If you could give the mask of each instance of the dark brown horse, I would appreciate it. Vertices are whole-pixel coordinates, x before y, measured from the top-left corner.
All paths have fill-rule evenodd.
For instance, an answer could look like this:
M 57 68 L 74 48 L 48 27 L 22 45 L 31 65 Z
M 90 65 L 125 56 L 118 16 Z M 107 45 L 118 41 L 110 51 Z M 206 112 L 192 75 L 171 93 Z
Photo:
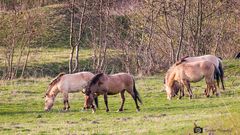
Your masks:
M 108 95 L 112 95 L 120 93 L 122 101 L 121 105 L 118 111 L 123 111 L 124 101 L 125 103 L 125 98 L 124 94 L 126 90 L 130 95 L 131 95 L 135 102 L 137 110 L 138 112 L 140 109 L 140 107 L 138 105 L 138 101 L 142 104 L 138 91 L 137 91 L 135 86 L 135 82 L 132 75 L 125 73 L 120 73 L 111 75 L 103 74 L 105 73 L 100 73 L 96 75 L 95 75 L 88 84 L 86 88 L 85 107 L 85 108 L 89 108 L 91 107 L 95 112 L 95 108 L 93 104 L 93 99 L 95 96 L 102 95 L 104 96 L 104 100 L 106 107 L 106 112 L 110 111 L 109 110 L 108 105 Z

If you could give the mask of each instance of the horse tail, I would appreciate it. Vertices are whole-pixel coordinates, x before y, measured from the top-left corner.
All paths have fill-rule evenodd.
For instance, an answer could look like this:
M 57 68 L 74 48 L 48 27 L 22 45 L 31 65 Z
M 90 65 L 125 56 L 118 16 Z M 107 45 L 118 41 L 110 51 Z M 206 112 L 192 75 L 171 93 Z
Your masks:
M 50 92 L 51 88 L 57 83 L 58 83 L 63 75 L 65 75 L 65 73 L 63 72 L 61 73 L 59 73 L 49 84 L 49 86 L 46 92 L 46 95 Z
M 224 73 L 222 65 L 222 63 L 219 59 L 218 71 L 219 69 L 220 74 L 220 78 L 223 90 L 225 90 L 224 82 L 223 77 L 224 79 Z
M 219 83 L 221 74 L 218 68 L 214 65 L 215 68 L 214 73 L 214 77 L 217 81 L 217 84 L 219 88 Z
M 134 95 L 138 101 L 142 104 L 142 100 L 141 100 L 139 92 L 136 90 L 135 84 L 135 80 L 133 78 L 133 89 Z

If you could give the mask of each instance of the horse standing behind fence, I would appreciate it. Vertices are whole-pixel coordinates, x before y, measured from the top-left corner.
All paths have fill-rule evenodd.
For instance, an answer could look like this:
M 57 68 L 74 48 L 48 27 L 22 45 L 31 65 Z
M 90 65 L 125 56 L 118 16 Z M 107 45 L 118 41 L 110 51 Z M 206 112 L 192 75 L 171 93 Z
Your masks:
M 77 72 L 79 73 L 69 74 L 61 73 L 56 77 L 53 79 L 49 85 L 45 95 L 45 111 L 49 111 L 52 107 L 54 103 L 55 98 L 59 92 L 63 93 L 63 96 L 64 110 L 68 110 L 70 107 L 68 100 L 68 93 L 71 93 L 78 92 L 84 89 L 88 82 L 88 81 L 92 79 L 94 75 L 90 72 Z M 95 101 L 97 106 L 97 98 Z
M 180 94 L 179 98 L 182 98 L 180 97 L 184 96 L 184 86 L 187 88 L 190 98 L 191 99 L 193 95 L 192 91 L 190 87 L 190 82 L 197 82 L 205 78 L 205 79 L 207 86 L 206 91 L 205 89 L 206 96 L 209 96 L 209 92 L 211 89 L 218 95 L 217 89 L 215 84 L 214 77 L 214 75 L 219 83 L 220 77 L 220 73 L 218 69 L 219 68 L 216 68 L 214 64 L 208 61 L 203 61 L 187 62 L 183 62 L 183 61 L 175 64 L 169 69 L 165 77 L 165 85 L 167 94 L 167 98 L 170 100 L 175 94 L 174 92 L 175 92 L 174 82 L 177 81 L 180 85 Z
M 106 107 L 106 112 L 110 111 L 109 110 L 108 105 L 108 95 L 112 95 L 120 93 L 122 101 L 121 105 L 118 111 L 123 111 L 124 101 L 125 103 L 125 98 L 124 94 L 126 90 L 130 95 L 131 95 L 135 102 L 137 110 L 138 112 L 140 109 L 140 107 L 138 105 L 138 100 L 141 104 L 142 103 L 138 91 L 137 91 L 135 86 L 135 82 L 132 75 L 125 73 L 120 73 L 111 75 L 107 75 L 103 73 L 101 73 L 96 75 L 95 75 L 86 88 L 85 108 L 89 108 L 92 107 L 93 111 L 95 111 L 93 103 L 93 98 L 95 94 L 98 95 L 102 95 L 104 96 L 104 100 Z

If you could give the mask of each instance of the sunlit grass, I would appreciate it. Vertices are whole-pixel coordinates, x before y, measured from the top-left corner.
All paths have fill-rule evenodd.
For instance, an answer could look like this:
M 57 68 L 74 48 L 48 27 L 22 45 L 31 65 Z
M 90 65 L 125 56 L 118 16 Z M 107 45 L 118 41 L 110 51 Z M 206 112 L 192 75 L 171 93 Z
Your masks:
M 43 112 L 44 99 L 42 98 L 45 90 L 51 78 L 38 78 L 20 79 L 11 81 L 2 81 L 0 89 L 0 120 L 0 134 L 193 134 L 194 123 L 204 128 L 204 134 L 212 133 L 217 134 L 239 134 L 240 124 L 240 108 L 239 104 L 240 100 L 240 88 L 238 84 L 240 83 L 239 76 L 235 75 L 229 75 L 233 72 L 226 67 L 225 70 L 228 77 L 225 81 L 226 85 L 226 91 L 221 90 L 221 97 L 212 96 L 208 99 L 202 94 L 205 87 L 204 81 L 192 85 L 194 92 L 195 98 L 191 100 L 187 97 L 187 91 L 185 96 L 181 101 L 176 98 L 170 101 L 167 100 L 163 85 L 163 74 L 156 75 L 151 77 L 136 78 L 136 86 L 141 95 L 143 102 L 140 112 L 136 112 L 135 104 L 129 94 L 125 93 L 126 96 L 125 111 L 121 113 L 116 112 L 120 106 L 121 100 L 119 95 L 109 96 L 109 104 L 110 112 L 106 114 L 102 95 L 99 98 L 100 107 L 94 115 L 91 111 L 82 111 L 84 100 L 83 93 L 70 94 L 70 104 L 71 108 L 69 112 L 62 112 L 62 94 L 58 95 L 54 106 L 52 112 Z

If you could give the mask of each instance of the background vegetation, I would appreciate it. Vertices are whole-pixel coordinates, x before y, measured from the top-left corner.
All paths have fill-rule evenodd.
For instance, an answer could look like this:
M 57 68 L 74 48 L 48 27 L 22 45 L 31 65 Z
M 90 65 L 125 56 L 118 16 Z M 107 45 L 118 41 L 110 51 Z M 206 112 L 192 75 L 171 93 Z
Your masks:
M 2 53 L 0 55 L 0 74 L 3 79 L 9 79 L 32 76 L 34 72 L 39 76 L 54 76 L 59 72 L 65 71 L 70 73 L 88 69 L 94 72 L 116 72 L 123 71 L 132 73 L 138 75 L 149 75 L 160 72 L 167 68 L 179 58 L 187 55 L 194 56 L 206 54 L 213 54 L 221 57 L 224 59 L 234 58 L 240 50 L 239 41 L 239 1 L 235 0 L 215 0 L 211 1 L 199 0 L 191 1 L 185 0 L 175 1 L 149 0 L 151 1 L 121 0 L 112 1 L 108 0 L 83 0 L 79 1 L 73 0 L 69 1 L 61 0 L 38 0 L 34 1 L 24 0 L 3 0 L 0 4 L 0 16 L 1 20 L 0 25 L 0 49 Z M 49 69 L 51 65 L 43 64 L 39 58 L 37 64 L 31 64 L 33 59 L 39 56 L 40 53 L 49 49 L 60 49 L 58 53 L 66 53 L 70 54 L 60 68 L 54 72 Z M 91 57 L 87 60 L 82 56 L 80 50 L 90 50 Z M 54 64 L 59 63 L 58 59 L 54 59 L 50 64 Z M 38 72 L 39 68 L 45 72 Z M 86 61 L 87 65 L 81 62 Z

